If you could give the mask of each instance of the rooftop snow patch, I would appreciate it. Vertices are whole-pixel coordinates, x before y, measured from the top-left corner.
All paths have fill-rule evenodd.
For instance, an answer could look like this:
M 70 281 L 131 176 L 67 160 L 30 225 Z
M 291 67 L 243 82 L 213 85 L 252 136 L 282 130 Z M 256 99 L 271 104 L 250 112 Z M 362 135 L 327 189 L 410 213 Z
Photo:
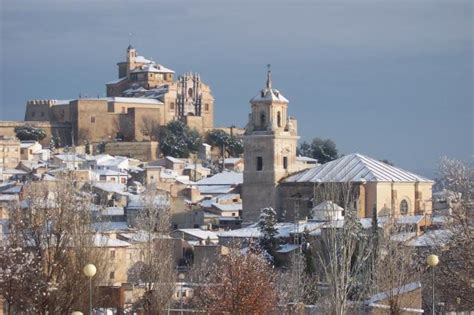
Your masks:
M 202 179 L 195 183 L 198 185 L 239 185 L 243 183 L 243 173 L 233 172 L 224 172 L 214 175 L 214 176 Z
M 274 101 L 287 103 L 289 102 L 278 90 L 274 89 L 265 88 L 258 94 L 250 100 L 251 103 L 256 102 L 263 102 Z
M 109 102 L 110 101 L 122 103 L 132 103 L 143 104 L 160 105 L 164 103 L 160 101 L 155 99 L 144 98 L 126 97 L 113 97 L 109 98 Z

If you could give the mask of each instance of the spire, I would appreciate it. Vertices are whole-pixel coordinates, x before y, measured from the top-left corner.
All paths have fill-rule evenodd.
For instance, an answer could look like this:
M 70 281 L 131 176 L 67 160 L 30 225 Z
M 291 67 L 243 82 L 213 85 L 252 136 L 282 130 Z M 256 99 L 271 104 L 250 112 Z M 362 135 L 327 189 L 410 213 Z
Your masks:
M 267 73 L 267 77 L 266 88 L 271 90 L 272 89 L 271 74 L 271 65 L 269 64 L 267 64 L 267 69 L 268 67 Z

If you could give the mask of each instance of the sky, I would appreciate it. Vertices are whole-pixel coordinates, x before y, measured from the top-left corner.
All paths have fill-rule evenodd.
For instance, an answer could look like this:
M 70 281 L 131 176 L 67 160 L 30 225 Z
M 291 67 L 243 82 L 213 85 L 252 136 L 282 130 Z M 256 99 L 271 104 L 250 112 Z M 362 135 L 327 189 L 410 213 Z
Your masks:
M 474 125 L 473 107 L 474 67 L 473 2 L 456 0 L 398 0 L 294 1 L 271 0 L 175 0 L 171 1 L 149 0 L 124 1 L 120 0 L 0 0 L 1 22 L 0 61 L 0 120 L 23 120 L 26 101 L 30 99 L 71 99 L 83 96 L 105 96 L 105 83 L 117 79 L 117 62 L 124 60 L 127 46 L 131 43 L 141 55 L 150 58 L 180 74 L 188 71 L 199 72 L 203 81 L 211 87 L 215 100 L 215 126 L 245 126 L 250 109 L 249 101 L 265 84 L 267 64 L 271 64 L 274 87 L 290 100 L 289 113 L 298 119 L 300 139 L 308 141 L 315 137 L 333 139 L 342 154 L 357 152 L 381 159 L 388 159 L 400 167 L 431 175 L 441 156 L 448 156 L 472 162 Z

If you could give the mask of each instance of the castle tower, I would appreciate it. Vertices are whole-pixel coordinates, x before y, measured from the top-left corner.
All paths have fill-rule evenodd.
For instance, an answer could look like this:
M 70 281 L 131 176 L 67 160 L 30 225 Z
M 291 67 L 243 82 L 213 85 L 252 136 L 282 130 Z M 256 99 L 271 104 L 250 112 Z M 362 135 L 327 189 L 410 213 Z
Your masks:
M 127 49 L 127 76 L 129 76 L 131 70 L 134 70 L 136 67 L 136 61 L 137 53 L 135 48 L 131 45 L 129 45 Z
M 298 140 L 296 120 L 288 116 L 288 100 L 277 90 L 272 88 L 271 72 L 269 66 L 266 85 L 255 97 L 250 100 L 251 112 L 244 136 L 244 158 L 245 164 L 243 188 L 243 216 L 244 222 L 250 222 L 258 220 L 261 208 L 268 207 L 277 208 L 277 198 L 276 194 L 278 181 L 295 171 L 297 142 Z

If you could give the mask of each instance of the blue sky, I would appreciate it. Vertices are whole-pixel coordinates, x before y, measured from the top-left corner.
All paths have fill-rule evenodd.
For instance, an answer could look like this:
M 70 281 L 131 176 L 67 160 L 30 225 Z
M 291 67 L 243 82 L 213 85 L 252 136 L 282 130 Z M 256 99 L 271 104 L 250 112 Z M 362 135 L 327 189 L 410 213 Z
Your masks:
M 105 82 L 114 80 L 117 74 L 116 63 L 124 58 L 126 48 L 131 42 L 141 54 L 181 73 L 188 71 L 199 72 L 203 80 L 211 86 L 216 100 L 215 122 L 217 126 L 245 126 L 250 100 L 265 83 L 266 64 L 272 63 L 273 83 L 290 101 L 290 114 L 297 118 L 300 136 L 306 141 L 315 136 L 334 139 L 341 153 L 360 152 L 380 159 L 385 158 L 404 168 L 424 172 L 435 167 L 440 156 L 445 155 L 472 161 L 474 128 L 473 103 L 474 70 L 473 59 L 473 6 L 471 1 L 401 1 L 377 0 L 369 1 L 283 1 L 279 0 L 245 1 L 189 1 L 45 0 L 1 0 L 1 103 L 0 120 L 19 120 L 23 118 L 26 100 L 49 98 L 63 99 L 76 98 L 79 94 L 92 96 L 105 95 Z

